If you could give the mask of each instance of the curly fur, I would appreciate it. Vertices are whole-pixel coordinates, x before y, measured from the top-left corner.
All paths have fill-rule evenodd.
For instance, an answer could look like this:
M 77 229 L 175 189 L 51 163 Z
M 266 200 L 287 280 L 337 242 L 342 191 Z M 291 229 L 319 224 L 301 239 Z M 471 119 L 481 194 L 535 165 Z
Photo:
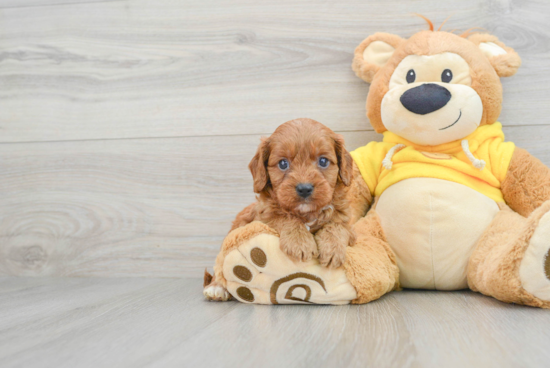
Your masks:
M 314 257 L 319 257 L 321 264 L 330 267 L 339 267 L 345 262 L 345 247 L 354 243 L 354 236 L 350 226 L 350 208 L 346 197 L 347 189 L 353 178 L 353 160 L 345 148 L 343 138 L 323 125 L 311 119 L 296 119 L 283 124 L 268 138 L 263 138 L 255 156 L 251 161 L 249 167 L 254 179 L 254 189 L 258 194 L 257 201 L 247 207 L 237 215 L 231 230 L 241 227 L 253 221 L 261 221 L 279 232 L 281 249 L 294 259 L 306 261 Z M 296 185 L 306 182 L 313 184 L 314 190 L 311 196 L 305 200 L 296 194 Z M 328 158 L 331 162 L 327 168 L 321 168 L 316 164 L 320 156 Z M 278 162 L 287 158 L 291 167 L 285 171 L 279 169 Z

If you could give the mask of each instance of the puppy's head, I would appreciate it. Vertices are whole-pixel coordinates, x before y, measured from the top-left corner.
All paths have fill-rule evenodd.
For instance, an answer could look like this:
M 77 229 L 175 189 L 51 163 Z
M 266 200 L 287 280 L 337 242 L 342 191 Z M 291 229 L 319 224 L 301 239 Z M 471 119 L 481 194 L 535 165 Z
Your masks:
M 345 148 L 343 137 L 316 121 L 309 119 L 297 119 L 285 123 L 278 127 L 269 138 L 263 138 L 255 156 L 250 163 L 249 167 L 254 179 L 254 192 L 259 193 L 269 193 L 271 197 L 277 201 L 282 208 L 288 211 L 304 214 L 318 211 L 331 203 L 335 191 L 341 185 L 349 186 L 352 179 L 352 158 Z

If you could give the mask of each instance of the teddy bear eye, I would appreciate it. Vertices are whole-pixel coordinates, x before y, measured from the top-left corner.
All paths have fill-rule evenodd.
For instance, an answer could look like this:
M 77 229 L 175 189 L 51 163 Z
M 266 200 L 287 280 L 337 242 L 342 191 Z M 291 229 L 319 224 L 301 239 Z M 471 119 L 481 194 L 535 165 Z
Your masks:
M 415 71 L 412 69 L 408 71 L 406 77 L 406 81 L 409 83 L 413 83 L 415 81 L 416 77 Z
M 318 161 L 318 163 L 321 168 L 325 168 L 329 166 L 330 161 L 326 158 L 324 157 L 320 157 Z
M 446 69 L 442 72 L 441 78 L 442 82 L 447 83 L 448 83 L 452 80 L 453 76 L 453 75 L 451 71 L 452 70 Z
M 289 168 L 289 164 L 288 160 L 284 159 L 283 159 L 279 161 L 278 166 L 280 170 L 285 171 Z

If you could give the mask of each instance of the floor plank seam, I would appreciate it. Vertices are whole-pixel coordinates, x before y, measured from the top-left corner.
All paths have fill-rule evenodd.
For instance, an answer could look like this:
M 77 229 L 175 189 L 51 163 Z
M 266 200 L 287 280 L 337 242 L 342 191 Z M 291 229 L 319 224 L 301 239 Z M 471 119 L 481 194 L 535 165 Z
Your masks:
M 117 2 L 125 2 L 128 0 L 109 0 L 95 1 L 91 1 L 73 2 L 69 3 L 65 3 L 43 4 L 30 5 L 16 6 L 8 6 L 4 7 L 0 5 L 0 10 L 21 9 L 32 9 L 42 7 L 66 6 L 94 4 L 112 3 Z
M 52 140 L 36 141 L 0 142 L 0 145 L 5 144 L 29 144 L 52 143 L 77 142 L 111 141 L 140 140 L 169 139 L 200 138 L 214 138 L 235 137 L 258 136 L 268 136 L 273 132 L 260 132 L 258 133 L 221 134 L 207 135 L 184 135 L 162 136 L 153 136 L 147 137 L 143 136 L 139 137 L 98 138 L 82 139 Z M 550 127 L 550 124 L 527 124 L 523 125 L 507 125 L 503 127 L 504 129 L 508 128 L 539 127 Z M 374 129 L 369 129 L 347 130 L 335 130 L 336 133 L 355 133 L 370 132 L 374 133 Z

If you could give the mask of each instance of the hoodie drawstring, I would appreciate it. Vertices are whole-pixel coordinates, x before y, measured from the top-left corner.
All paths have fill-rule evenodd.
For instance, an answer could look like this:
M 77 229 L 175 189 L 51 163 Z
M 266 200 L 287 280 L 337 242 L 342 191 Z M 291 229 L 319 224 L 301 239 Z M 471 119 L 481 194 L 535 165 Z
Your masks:
M 382 162 L 383 167 L 388 170 L 391 170 L 393 164 L 392 159 L 393 155 L 397 152 L 396 151 L 406 147 L 404 144 L 398 144 L 394 146 L 393 146 L 388 152 Z
M 461 141 L 461 145 L 464 152 L 468 159 L 472 162 L 473 166 L 479 169 L 479 170 L 483 170 L 486 164 L 487 163 L 483 160 L 478 159 L 474 157 L 469 148 L 469 145 L 468 140 L 465 139 Z
M 483 170 L 486 164 L 485 160 L 478 159 L 474 157 L 470 150 L 468 140 L 465 139 L 461 141 L 461 145 L 464 153 L 471 162 L 473 166 L 480 170 Z M 385 157 L 382 162 L 382 166 L 387 170 L 391 170 L 393 164 L 392 159 L 396 152 L 402 148 L 407 147 L 403 144 L 397 144 L 391 148 L 387 153 Z

